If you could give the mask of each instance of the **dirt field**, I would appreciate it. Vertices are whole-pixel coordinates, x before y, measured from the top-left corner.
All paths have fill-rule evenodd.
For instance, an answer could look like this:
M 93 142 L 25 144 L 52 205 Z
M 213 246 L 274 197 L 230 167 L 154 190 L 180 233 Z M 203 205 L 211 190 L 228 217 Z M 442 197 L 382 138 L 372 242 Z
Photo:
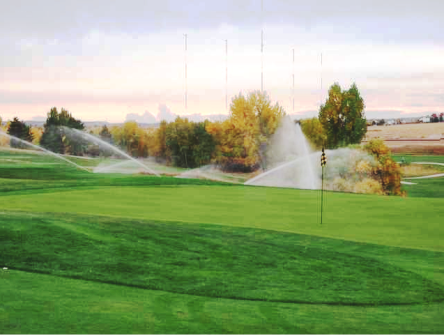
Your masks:
M 438 139 L 444 136 L 444 122 L 439 123 L 430 123 L 410 124 L 387 126 L 372 126 L 368 127 L 366 140 L 378 137 L 385 139 L 419 139 L 434 138 Z
M 368 127 L 366 138 L 361 142 L 364 143 L 375 138 L 381 138 L 386 140 L 386 145 L 391 148 L 393 153 L 433 154 L 444 155 L 444 122 L 439 123 L 410 124 L 387 126 L 372 126 Z

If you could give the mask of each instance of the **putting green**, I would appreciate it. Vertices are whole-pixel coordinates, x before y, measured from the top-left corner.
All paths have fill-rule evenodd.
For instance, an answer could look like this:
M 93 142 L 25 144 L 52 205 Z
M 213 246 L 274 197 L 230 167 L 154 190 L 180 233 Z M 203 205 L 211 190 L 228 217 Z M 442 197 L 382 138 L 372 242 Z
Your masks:
M 338 193 L 325 193 L 325 202 L 324 225 L 319 225 L 319 192 L 315 191 L 241 186 L 237 187 L 207 186 L 153 186 L 151 187 L 105 187 L 85 189 L 76 189 L 54 192 L 14 195 L 2 194 L 0 205 L 0 209 L 13 209 L 34 212 L 53 212 L 89 214 L 157 220 L 205 223 L 268 229 L 308 234 L 395 246 L 418 248 L 444 251 L 444 227 L 441 222 L 444 215 L 443 201 L 438 199 L 387 197 Z

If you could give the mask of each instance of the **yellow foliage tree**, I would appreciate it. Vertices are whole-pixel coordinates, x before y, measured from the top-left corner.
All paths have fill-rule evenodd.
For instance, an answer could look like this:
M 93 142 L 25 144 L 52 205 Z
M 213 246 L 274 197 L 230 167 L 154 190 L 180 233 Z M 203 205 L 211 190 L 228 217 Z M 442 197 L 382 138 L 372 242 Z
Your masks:
M 216 162 L 223 165 L 228 170 L 240 170 L 247 171 L 256 169 L 260 165 L 262 146 L 267 144 L 270 137 L 276 131 L 281 119 L 285 114 L 283 108 L 278 105 L 272 106 L 268 97 L 265 93 L 254 91 L 247 98 L 240 94 L 233 98 L 230 108 L 230 118 L 222 122 L 207 123 L 206 127 L 206 131 L 213 136 L 216 142 L 215 159 Z
M 129 155 L 140 157 L 144 157 L 148 156 L 148 140 L 149 136 L 146 131 L 138 126 L 137 122 L 133 121 L 129 121 L 124 123 L 123 127 L 115 126 L 111 128 L 110 133 L 112 134 L 113 138 L 115 144 L 126 151 Z
M 171 159 L 168 149 L 166 145 L 166 136 L 167 122 L 163 119 L 157 129 L 150 132 L 149 135 L 150 140 L 148 145 L 149 147 L 149 152 L 150 156 L 155 156 L 157 161 L 161 161 L 166 160 L 167 163 L 170 163 Z
M 40 127 L 33 127 L 35 126 L 31 127 L 31 132 L 33 136 L 33 140 L 32 143 L 37 145 L 40 144 L 40 140 L 42 136 L 43 132 L 43 129 Z
M 327 137 L 322 125 L 317 117 L 310 119 L 304 119 L 300 121 L 301 128 L 304 135 L 308 138 L 310 142 L 316 149 L 320 149 L 326 143 Z
M 10 145 L 10 141 L 8 137 L 0 135 L 0 147 L 9 147 Z M 0 121 L 0 131 L 7 133 L 7 132 L 9 125 L 7 122 L 4 126 Z M 1 122 L 1 117 L 0 120 Z
M 380 182 L 385 193 L 391 195 L 396 195 L 405 196 L 406 192 L 401 190 L 401 170 L 399 164 L 392 159 L 390 150 L 381 139 L 371 139 L 364 147 L 364 149 L 377 158 L 377 165 L 373 169 L 374 178 Z

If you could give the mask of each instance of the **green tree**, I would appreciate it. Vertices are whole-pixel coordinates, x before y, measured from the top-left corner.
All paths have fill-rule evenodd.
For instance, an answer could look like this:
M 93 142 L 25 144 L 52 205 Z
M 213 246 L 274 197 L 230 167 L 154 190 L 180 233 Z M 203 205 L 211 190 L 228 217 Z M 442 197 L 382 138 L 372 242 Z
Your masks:
M 183 118 L 177 117 L 175 121 L 168 124 L 166 130 L 166 145 L 170 150 L 173 162 L 174 165 L 180 167 L 193 167 L 195 166 L 192 153 L 192 136 L 193 130 L 192 123 L 189 122 L 187 118 Z
M 342 146 L 346 146 L 350 144 L 359 144 L 366 133 L 367 129 L 366 119 L 364 113 L 365 104 L 355 83 L 348 91 L 342 91 L 339 84 L 335 83 L 329 90 L 329 96 L 324 105 L 320 106 L 319 119 L 326 133 L 327 138 L 326 143 L 328 148 L 336 148 Z
M 193 163 L 198 167 L 209 163 L 215 150 L 216 143 L 215 142 L 213 136 L 206 131 L 206 125 L 208 124 L 208 121 L 207 121 L 194 124 L 193 137 L 193 143 L 192 147 L 193 153 Z
M 47 119 L 44 125 L 44 131 L 40 141 L 40 145 L 45 148 L 54 152 L 63 154 L 67 152 L 74 155 L 83 155 L 87 147 L 87 142 L 84 140 L 76 137 L 71 139 L 65 135 L 62 126 L 63 126 L 80 130 L 84 130 L 84 126 L 81 121 L 76 119 L 66 110 L 62 108 L 60 113 L 58 113 L 57 108 L 53 107 L 47 115 Z
M 8 134 L 17 138 L 20 139 L 24 140 L 30 143 L 32 143 L 33 139 L 33 135 L 31 132 L 31 128 L 22 121 L 20 121 L 16 116 L 13 120 L 9 125 L 7 132 Z M 27 145 L 21 142 L 16 139 L 11 138 L 10 141 L 10 146 L 14 148 L 25 148 L 28 146 Z

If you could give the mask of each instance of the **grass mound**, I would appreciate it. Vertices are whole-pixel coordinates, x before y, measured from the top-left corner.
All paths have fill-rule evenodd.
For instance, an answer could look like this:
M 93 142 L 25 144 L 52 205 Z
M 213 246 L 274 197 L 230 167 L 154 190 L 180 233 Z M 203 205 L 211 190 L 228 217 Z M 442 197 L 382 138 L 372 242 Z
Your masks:
M 252 229 L 205 225 L 126 220 L 104 217 L 44 214 L 4 213 L 0 220 L 0 264 L 10 268 L 157 290 L 210 297 L 281 302 L 351 305 L 409 304 L 440 301 L 444 300 L 444 288 L 414 273 L 372 258 L 346 253 L 317 244 L 313 244 L 308 236 Z

